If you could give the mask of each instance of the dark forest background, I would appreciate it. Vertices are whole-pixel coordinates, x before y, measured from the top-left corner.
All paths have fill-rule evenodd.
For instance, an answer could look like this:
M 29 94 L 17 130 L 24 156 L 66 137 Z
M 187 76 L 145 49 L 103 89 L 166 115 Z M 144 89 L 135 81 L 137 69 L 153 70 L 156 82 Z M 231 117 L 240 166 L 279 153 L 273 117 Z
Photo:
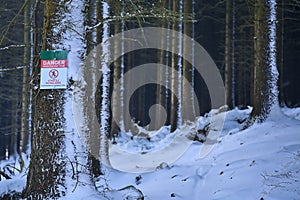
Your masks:
M 24 82 L 24 71 L 28 69 L 30 74 L 29 64 L 24 61 L 25 44 L 24 29 L 24 23 L 25 15 L 23 11 L 19 12 L 25 1 L 13 0 L 0 0 L 0 93 L 0 160 L 5 159 L 9 156 L 19 151 L 21 134 L 22 101 L 24 85 L 31 85 L 30 78 Z M 280 74 L 278 84 L 280 105 L 292 108 L 300 106 L 300 47 L 300 6 L 297 0 L 283 0 L 277 2 L 277 66 Z M 253 45 L 254 37 L 254 12 L 253 1 L 234 0 L 233 17 L 231 21 L 234 33 L 234 86 L 234 106 L 242 108 L 249 105 L 253 105 L 253 83 L 254 49 Z M 225 56 L 226 8 L 226 1 L 210 0 L 194 0 L 194 11 L 191 15 L 193 20 L 193 38 L 202 45 L 211 56 L 225 79 Z M 155 90 L 156 85 L 148 85 L 136 91 L 132 98 L 131 114 L 143 127 L 149 123 L 146 112 L 156 100 L 147 95 L 147 91 Z M 154 50 L 135 51 L 129 55 L 125 55 L 125 70 L 144 63 L 157 62 L 157 56 L 158 52 Z M 195 74 L 195 90 L 198 95 L 202 115 L 210 110 L 210 101 L 207 89 L 204 82 L 199 74 Z M 29 1 L 32 12 L 29 15 L 29 19 L 38 31 L 42 32 L 44 2 L 40 1 L 39 5 Z M 170 19 L 157 19 L 153 17 L 143 22 L 142 26 L 164 26 Z M 163 5 L 154 1 L 138 1 L 140 7 L 161 10 Z M 128 19 L 125 23 L 125 30 L 140 27 L 137 19 Z M 118 15 L 120 10 L 114 1 L 108 1 L 113 9 L 109 10 L 114 15 Z M 118 21 L 111 21 L 110 26 L 111 35 L 121 30 L 116 30 Z M 97 19 L 89 19 L 86 23 L 90 26 L 97 24 Z M 89 40 L 87 33 L 86 40 L 91 42 L 88 48 L 92 49 L 95 44 Z M 132 6 L 123 4 L 124 9 L 132 10 Z M 32 40 L 41 44 L 41 36 Z M 33 52 L 31 60 L 38 56 Z M 39 51 L 40 45 L 32 51 Z M 174 10 L 173 18 L 178 11 Z M 30 123 L 28 129 L 30 132 Z

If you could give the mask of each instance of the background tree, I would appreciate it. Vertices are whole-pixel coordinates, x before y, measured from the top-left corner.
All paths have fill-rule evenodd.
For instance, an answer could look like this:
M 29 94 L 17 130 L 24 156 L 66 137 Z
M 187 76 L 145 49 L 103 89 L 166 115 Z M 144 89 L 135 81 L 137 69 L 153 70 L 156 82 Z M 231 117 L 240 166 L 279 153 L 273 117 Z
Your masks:
M 300 103 L 300 89 L 299 91 L 300 78 L 299 80 L 300 72 L 299 67 L 297 67 L 300 61 L 300 57 L 298 56 L 300 52 L 299 48 L 300 28 L 299 30 L 300 22 L 300 8 L 299 1 L 295 0 L 280 0 L 277 2 L 278 14 L 278 23 L 279 27 L 277 32 L 278 38 L 277 43 L 278 41 L 278 67 L 280 74 L 280 100 L 281 104 L 290 107 L 299 107 Z
M 233 64 L 234 66 L 234 35 L 233 30 L 234 32 L 234 12 L 233 14 L 234 10 L 233 4 L 234 6 L 234 0 L 226 0 L 226 18 L 225 43 L 225 86 L 226 100 L 226 104 L 232 109 L 234 106 L 234 97 L 235 99 L 233 88 L 234 90 L 234 69 Z
M 28 149 L 29 139 L 29 114 L 30 94 L 29 83 L 30 77 L 31 55 L 31 22 L 30 18 L 31 14 L 31 5 L 29 2 L 24 9 L 24 46 L 25 44 L 24 51 L 24 63 L 23 74 L 22 95 L 22 103 L 21 124 L 21 142 L 20 147 L 21 152 L 25 153 Z
M 172 54 L 171 55 L 171 65 L 172 71 L 170 75 L 171 77 L 170 81 L 171 81 L 170 105 L 170 111 L 169 116 L 170 114 L 170 119 L 171 131 L 175 131 L 177 127 L 178 117 L 178 106 L 179 102 L 178 101 L 178 97 L 176 97 L 174 93 L 178 88 L 178 80 L 176 79 L 177 71 L 179 70 L 178 61 L 178 55 Z M 174 32 L 172 32 L 171 40 L 170 42 L 172 50 L 172 52 L 176 52 L 176 50 L 178 47 L 180 38 L 176 38 Z M 173 15 L 172 18 L 172 30 L 174 31 L 178 31 L 178 23 L 177 19 L 175 15 Z M 177 1 L 172 1 L 172 12 L 176 14 L 179 10 L 179 2 Z
M 186 106 L 187 110 L 193 112 L 189 115 L 183 115 L 183 120 L 188 120 L 192 121 L 195 119 L 196 115 L 194 106 L 193 91 L 188 90 L 188 85 L 190 85 L 193 87 L 194 83 L 193 76 L 194 75 L 193 71 L 193 67 L 194 63 L 190 63 L 185 59 L 183 59 L 183 76 L 187 81 L 182 83 L 182 102 L 187 105 Z M 183 33 L 189 37 L 193 37 L 193 9 L 192 0 L 187 0 L 189 1 L 183 1 Z M 183 38 L 183 55 L 188 55 L 193 56 L 194 51 L 193 47 L 189 46 L 187 41 Z
M 0 10 L 1 14 L 0 19 L 0 25 L 1 29 L 0 36 L 0 57 L 1 61 L 0 68 L 0 93 L 1 91 L 0 102 L 0 159 L 7 159 L 11 156 L 18 158 L 17 154 L 20 146 L 21 114 L 22 85 L 22 71 L 24 67 L 23 62 L 23 49 L 25 45 L 23 43 L 24 30 L 23 11 L 26 5 L 30 1 L 0 1 Z
M 121 108 L 122 110 L 121 104 L 122 106 L 121 95 L 121 88 L 117 87 L 118 84 L 122 75 L 121 74 L 122 57 L 118 57 L 118 55 L 121 55 L 122 49 L 122 44 L 119 40 L 115 40 L 113 46 L 114 44 L 114 61 L 112 70 L 113 72 L 113 94 L 111 99 L 112 103 L 112 116 L 120 116 L 122 113 Z M 116 122 L 115 120 L 112 120 L 111 129 L 111 138 L 116 137 L 119 135 L 120 127 L 119 128 L 120 122 Z M 116 2 L 115 0 L 114 4 L 113 15 L 116 16 L 121 16 L 121 5 L 122 1 Z M 121 31 L 122 21 L 118 19 L 118 20 L 114 21 L 114 33 L 115 35 L 120 33 Z

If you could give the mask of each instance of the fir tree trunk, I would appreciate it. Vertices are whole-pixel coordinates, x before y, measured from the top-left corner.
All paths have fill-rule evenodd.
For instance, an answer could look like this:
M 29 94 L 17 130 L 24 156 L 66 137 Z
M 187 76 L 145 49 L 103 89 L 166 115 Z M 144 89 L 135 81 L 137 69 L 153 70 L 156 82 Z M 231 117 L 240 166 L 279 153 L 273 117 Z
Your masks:
M 178 66 L 177 67 L 178 61 L 178 56 L 174 54 L 172 54 L 171 61 L 171 66 L 173 70 L 172 69 L 171 76 L 171 91 L 172 93 L 170 95 L 171 102 L 170 109 L 170 120 L 171 130 L 172 132 L 176 130 L 177 126 L 177 122 L 178 116 L 177 114 L 178 110 L 178 99 L 177 99 L 175 94 L 174 94 L 178 87 L 178 80 L 176 79 L 177 75 L 176 77 Z M 171 37 L 171 44 L 172 52 L 176 52 L 174 48 L 178 48 L 178 44 L 177 42 L 179 38 L 176 38 L 175 33 L 173 33 Z M 172 25 L 172 30 L 175 31 L 177 30 L 177 23 L 175 18 L 173 16 Z M 173 12 L 176 12 L 178 7 L 178 3 L 177 1 L 173 1 L 172 4 L 172 8 Z
M 226 104 L 232 109 L 234 105 L 233 104 L 233 98 L 234 98 L 232 94 L 232 49 L 232 23 L 232 1 L 234 0 L 226 0 L 226 25 L 225 44 L 225 86 L 226 100 Z
M 270 68 L 268 62 L 268 40 L 269 42 L 268 35 L 268 23 L 267 18 L 268 14 L 268 10 L 266 2 L 262 0 L 255 0 L 254 11 L 254 75 L 254 83 L 253 106 L 253 110 L 251 116 L 258 119 L 258 121 L 264 121 L 270 112 L 270 85 L 269 81 L 271 77 Z
M 162 118 L 164 117 L 163 112 L 164 112 L 163 108 L 167 109 L 166 106 L 166 99 L 165 90 L 162 86 L 158 84 L 156 90 L 156 104 L 162 105 L 157 107 L 156 106 L 155 117 L 155 123 L 150 123 L 154 126 L 153 127 L 149 127 L 151 131 L 155 128 L 159 128 L 160 125 L 166 125 L 161 123 L 166 119 Z M 164 82 L 162 81 L 166 81 L 166 75 L 167 71 L 166 67 L 166 52 L 161 50 L 162 51 L 158 51 L 158 63 L 162 64 L 163 65 L 163 69 L 159 71 L 157 71 L 157 76 L 159 81 Z M 162 31 L 162 36 L 160 42 L 162 47 L 166 46 L 167 40 L 167 31 L 163 30 Z M 163 8 L 167 9 L 168 7 L 168 0 L 164 0 L 162 3 Z M 164 18 L 161 23 L 162 23 L 162 28 L 167 28 L 167 23 L 168 23 Z
M 183 115 L 183 122 L 187 120 L 192 121 L 194 120 L 196 116 L 195 115 L 193 105 L 194 107 L 193 98 L 193 92 L 195 91 L 190 91 L 188 85 L 193 85 L 192 80 L 193 82 L 193 73 L 192 64 L 194 63 L 189 63 L 185 58 L 183 61 L 183 77 L 186 81 L 183 82 L 182 93 L 182 101 L 186 110 L 182 113 Z M 183 5 L 184 23 L 183 33 L 191 38 L 192 34 L 192 24 L 191 20 L 192 10 L 192 1 L 190 0 L 185 0 Z M 193 53 L 192 51 L 193 51 L 192 47 L 188 45 L 188 41 L 185 39 L 183 39 L 183 58 L 191 57 Z
M 121 75 L 121 58 L 117 56 L 121 54 L 121 46 L 120 41 L 116 40 L 115 40 L 113 46 L 114 44 L 114 53 L 113 74 L 113 93 L 111 101 L 112 105 L 112 118 L 113 116 L 111 127 L 111 132 L 110 137 L 114 138 L 114 137 L 118 136 L 120 130 L 119 123 L 121 122 L 117 122 L 114 120 L 120 119 L 121 109 L 120 92 L 120 88 L 118 88 L 118 83 L 120 79 Z M 116 16 L 120 16 L 121 9 L 120 6 L 120 2 L 115 2 L 114 9 L 114 13 Z M 121 24 L 119 21 L 115 21 L 114 28 L 114 33 L 115 35 L 121 32 Z
M 23 192 L 23 197 L 30 199 L 55 199 L 64 195 L 66 190 L 64 183 L 65 178 L 65 174 L 64 143 L 65 134 L 63 129 L 65 120 L 63 116 L 64 112 L 63 108 L 64 102 L 64 90 L 41 90 L 39 89 L 34 91 L 33 95 L 35 108 L 33 123 L 34 123 L 31 156 L 26 186 Z M 63 31 L 63 27 L 60 23 L 64 17 L 64 10 L 62 7 L 66 1 L 58 0 L 46 0 L 45 3 L 44 20 L 44 24 L 42 40 L 42 49 L 49 49 L 50 50 L 60 46 L 61 37 L 61 31 Z M 34 66 L 40 68 L 39 63 L 34 63 Z M 35 79 L 38 79 L 38 73 L 33 75 Z M 37 68 L 35 72 L 40 71 Z
M 32 6 L 28 3 L 24 9 L 24 45 L 25 43 L 24 52 L 24 63 L 25 67 L 23 70 L 23 77 L 22 94 L 22 98 L 21 129 L 21 134 L 20 151 L 24 153 L 27 151 L 29 140 L 29 102 L 30 97 L 29 84 L 30 60 L 31 56 L 30 37 L 30 6 Z

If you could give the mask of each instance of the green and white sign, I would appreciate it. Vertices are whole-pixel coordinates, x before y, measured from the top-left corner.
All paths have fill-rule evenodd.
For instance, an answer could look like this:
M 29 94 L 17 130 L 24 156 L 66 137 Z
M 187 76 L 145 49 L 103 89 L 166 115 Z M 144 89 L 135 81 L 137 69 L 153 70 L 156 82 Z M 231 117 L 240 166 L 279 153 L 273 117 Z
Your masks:
M 68 62 L 67 58 L 68 52 L 63 50 L 53 50 L 49 51 L 41 51 L 40 55 L 41 57 L 41 70 L 40 85 L 40 89 L 66 89 L 67 87 L 67 76 Z

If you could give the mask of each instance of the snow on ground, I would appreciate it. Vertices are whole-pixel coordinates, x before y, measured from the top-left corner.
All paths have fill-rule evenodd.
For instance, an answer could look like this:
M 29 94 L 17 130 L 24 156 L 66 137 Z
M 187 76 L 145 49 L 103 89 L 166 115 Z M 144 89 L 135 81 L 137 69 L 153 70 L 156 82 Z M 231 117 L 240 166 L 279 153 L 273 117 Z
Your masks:
M 106 168 L 105 174 L 97 184 L 112 191 L 97 193 L 88 182 L 88 177 L 81 176 L 79 180 L 87 184 L 80 183 L 75 187 L 74 183 L 68 183 L 68 193 L 64 199 L 113 199 L 135 199 L 140 193 L 131 186 L 133 186 L 142 192 L 146 200 L 159 199 L 186 199 L 190 200 L 233 199 L 300 199 L 300 121 L 292 118 L 300 115 L 300 109 L 292 109 L 284 108 L 284 113 L 292 117 L 281 114 L 276 114 L 276 118 L 272 117 L 262 124 L 255 124 L 251 127 L 243 131 L 238 131 L 241 122 L 247 117 L 251 110 L 250 108 L 245 110 L 234 110 L 226 112 L 225 124 L 217 143 L 209 154 L 201 159 L 198 153 L 203 144 L 198 141 L 193 141 L 187 151 L 174 163 L 160 165 L 153 172 L 137 173 L 128 173 Z M 19 174 L 9 180 L 1 179 L 0 184 L 0 195 L 8 191 L 20 191 L 25 184 L 26 176 Z M 198 118 L 198 128 L 205 126 L 208 120 L 208 116 Z M 128 144 L 128 151 L 135 151 L 139 149 Z M 124 165 L 133 165 L 125 159 L 120 161 Z M 12 161 L 1 161 L 0 166 L 2 170 L 4 165 Z M 210 116 L 220 115 L 225 113 L 210 112 Z M 66 108 L 68 113 L 70 108 Z M 123 148 L 127 146 L 123 144 Z
M 293 118 L 296 119 L 300 120 L 300 107 L 296 108 L 289 108 L 286 107 L 282 108 L 283 113 L 288 116 Z
M 242 131 L 237 131 L 239 124 L 237 120 L 242 120 L 250 109 L 243 111 L 235 110 L 227 112 L 224 129 L 217 143 L 209 155 L 200 160 L 198 153 L 201 147 L 201 143 L 195 141 L 180 159 L 168 166 L 164 165 L 158 167 L 156 171 L 144 173 L 126 173 L 118 171 L 110 171 L 106 175 L 108 185 L 112 188 L 121 188 L 132 185 L 139 189 L 145 195 L 145 199 L 208 199 L 246 199 L 300 199 L 300 121 L 292 119 L 282 114 L 276 114 L 280 117 L 275 120 L 271 118 L 262 124 L 255 124 L 249 129 Z M 132 164 L 123 160 L 119 162 L 128 165 Z M 290 111 L 291 116 L 297 114 L 294 112 Z
M 2 176 L 0 176 L 0 195 L 15 191 L 23 191 L 21 190 L 25 187 L 26 181 L 26 169 L 29 165 L 29 158 L 24 154 L 22 154 L 23 159 L 24 163 L 24 167 L 22 172 L 20 172 L 21 167 L 19 162 L 16 158 L 18 157 L 16 156 L 12 156 L 7 160 L 0 160 L 0 170 L 10 177 L 12 179 L 7 179 Z

